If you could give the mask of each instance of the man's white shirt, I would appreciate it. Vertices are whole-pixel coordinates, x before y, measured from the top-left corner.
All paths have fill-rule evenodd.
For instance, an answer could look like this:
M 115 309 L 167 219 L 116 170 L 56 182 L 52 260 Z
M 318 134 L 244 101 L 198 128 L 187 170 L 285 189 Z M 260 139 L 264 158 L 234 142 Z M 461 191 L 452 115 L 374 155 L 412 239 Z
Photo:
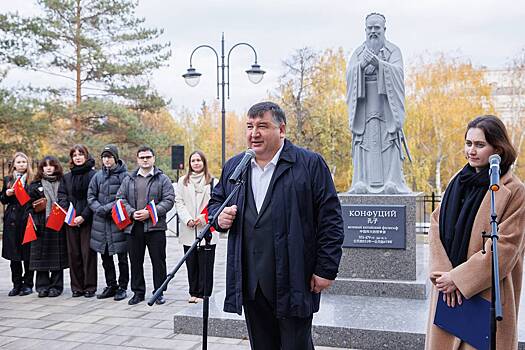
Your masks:
M 274 172 L 281 153 L 284 146 L 284 141 L 281 146 L 270 162 L 263 168 L 260 167 L 255 160 L 255 158 L 252 158 L 251 163 L 251 186 L 257 210 L 257 212 L 260 212 L 262 206 L 271 181 Z

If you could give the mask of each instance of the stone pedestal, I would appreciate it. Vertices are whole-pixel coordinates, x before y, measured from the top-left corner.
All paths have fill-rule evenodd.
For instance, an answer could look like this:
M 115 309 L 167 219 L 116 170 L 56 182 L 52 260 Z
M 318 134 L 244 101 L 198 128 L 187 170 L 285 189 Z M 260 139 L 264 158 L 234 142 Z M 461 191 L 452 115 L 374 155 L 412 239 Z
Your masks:
M 389 248 L 387 243 L 384 248 L 366 248 L 360 247 L 344 248 L 338 276 L 333 286 L 328 293 L 365 296 L 377 296 L 424 299 L 426 295 L 427 278 L 417 271 L 416 230 L 416 199 L 422 193 L 416 193 L 405 195 L 357 195 L 344 193 L 339 196 L 344 211 L 347 205 L 354 205 L 353 209 L 361 207 L 365 211 L 373 206 L 384 206 L 387 210 L 390 206 L 403 209 L 405 214 L 404 235 L 404 248 L 400 249 Z M 349 231 L 347 225 L 345 232 Z M 349 214 L 343 213 L 344 216 Z

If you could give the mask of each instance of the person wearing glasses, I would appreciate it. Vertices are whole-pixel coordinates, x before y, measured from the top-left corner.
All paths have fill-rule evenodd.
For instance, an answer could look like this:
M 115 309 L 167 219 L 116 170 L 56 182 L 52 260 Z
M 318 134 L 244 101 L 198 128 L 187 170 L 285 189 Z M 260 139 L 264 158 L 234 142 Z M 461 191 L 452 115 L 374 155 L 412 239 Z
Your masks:
M 153 269 L 154 292 L 161 286 L 167 275 L 166 262 L 166 233 L 167 227 L 166 214 L 174 205 L 175 196 L 172 184 L 168 176 L 155 166 L 155 152 L 150 146 L 140 146 L 137 152 L 137 160 L 138 168 L 124 179 L 117 194 L 117 199 L 121 199 L 127 212 L 132 220 L 132 225 L 126 227 L 131 273 L 131 289 L 135 295 L 128 301 L 128 305 L 134 305 L 144 300 L 146 289 L 143 266 L 146 246 L 147 246 Z M 158 221 L 154 223 L 146 206 L 154 200 Z M 161 296 L 156 300 L 156 304 L 165 304 L 165 299 Z

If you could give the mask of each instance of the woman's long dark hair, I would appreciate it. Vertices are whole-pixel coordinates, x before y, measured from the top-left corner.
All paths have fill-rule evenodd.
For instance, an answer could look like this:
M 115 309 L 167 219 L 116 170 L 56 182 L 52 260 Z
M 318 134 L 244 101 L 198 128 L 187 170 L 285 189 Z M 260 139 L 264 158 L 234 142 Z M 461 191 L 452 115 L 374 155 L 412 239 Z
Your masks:
M 38 165 L 37 172 L 35 176 L 35 181 L 41 180 L 44 176 L 43 170 L 44 166 L 48 165 L 50 166 L 54 166 L 55 169 L 53 174 L 55 177 L 56 175 L 58 180 L 63 177 L 63 168 L 59 161 L 56 157 L 52 156 L 45 156 L 39 163 Z
M 183 181 L 184 186 L 187 186 L 189 181 L 190 175 L 194 172 L 191 166 L 191 159 L 193 155 L 198 154 L 200 157 L 203 163 L 203 170 L 206 184 L 210 184 L 211 182 L 211 176 L 208 169 L 207 160 L 203 152 L 199 150 L 195 150 L 189 155 L 188 162 L 188 172 L 184 178 Z
M 511 142 L 504 124 L 499 118 L 493 115 L 482 115 L 469 122 L 465 134 L 465 138 L 469 129 L 474 128 L 480 128 L 484 133 L 485 138 L 488 143 L 495 148 L 495 151 L 501 156 L 501 169 L 509 169 L 516 159 L 517 157 L 517 152 Z

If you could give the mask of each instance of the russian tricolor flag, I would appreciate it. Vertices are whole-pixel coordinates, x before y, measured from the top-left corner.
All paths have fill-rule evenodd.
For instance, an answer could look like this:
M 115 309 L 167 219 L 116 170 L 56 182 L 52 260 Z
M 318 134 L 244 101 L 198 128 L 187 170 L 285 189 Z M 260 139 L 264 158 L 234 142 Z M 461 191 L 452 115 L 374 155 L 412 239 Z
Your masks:
M 156 206 L 154 200 L 152 200 L 147 204 L 146 208 L 148 211 L 153 224 L 154 227 L 157 224 L 158 220 L 158 216 Z
M 123 204 L 121 199 L 118 199 L 115 204 L 112 208 L 112 218 L 119 230 L 123 230 L 126 227 L 131 224 L 131 220 Z
M 76 211 L 73 206 L 71 202 L 69 205 L 69 207 L 65 217 L 64 222 L 68 224 L 69 226 L 73 226 L 73 220 L 75 219 L 76 215 Z

